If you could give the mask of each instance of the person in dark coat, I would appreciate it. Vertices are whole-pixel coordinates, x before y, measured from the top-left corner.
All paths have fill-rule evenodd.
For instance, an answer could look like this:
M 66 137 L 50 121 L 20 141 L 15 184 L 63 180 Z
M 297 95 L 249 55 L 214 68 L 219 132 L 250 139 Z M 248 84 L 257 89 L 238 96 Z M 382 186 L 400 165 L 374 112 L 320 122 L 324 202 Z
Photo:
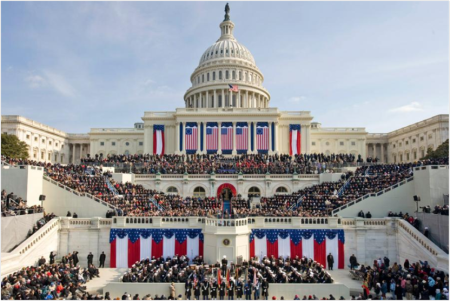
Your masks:
M 226 257 L 224 254 L 222 261 L 222 272 L 225 276 L 226 273 L 228 261 L 226 258 Z
M 226 290 L 226 286 L 224 281 L 223 280 L 219 287 L 219 294 L 220 300 L 224 300 L 224 298 Z
M 269 287 L 269 284 L 267 280 L 263 280 L 262 284 L 261 288 L 262 286 L 262 293 L 263 299 L 268 300 L 269 295 L 268 291 Z
M 105 258 L 106 260 L 106 256 L 103 251 L 101 255 L 100 254 L 99 262 L 100 260 L 99 268 L 103 268 L 102 267 L 104 268 Z
M 78 256 L 78 252 L 76 251 L 74 251 L 72 255 L 72 259 L 75 266 L 77 265 L 79 261 Z
M 201 288 L 202 292 L 203 300 L 208 300 L 209 296 L 209 284 L 205 279 L 202 283 Z
M 230 281 L 228 285 L 228 292 L 227 290 L 228 296 L 228 300 L 234 300 L 234 293 L 235 283 L 230 278 Z
M 44 265 L 46 261 L 44 257 L 42 256 L 38 261 L 38 265 L 40 266 Z
M 242 299 L 243 293 L 243 284 L 238 278 L 236 285 L 236 289 L 237 299 L 240 300 Z
M 52 251 L 49 256 L 49 262 L 50 264 L 54 264 L 54 260 L 55 256 L 53 253 L 53 251 Z
M 333 270 L 334 260 L 334 258 L 332 254 L 330 252 L 328 256 L 327 255 L 327 260 L 328 268 L 329 270 Z
M 357 267 L 357 260 L 355 255 L 353 253 L 350 258 L 350 266 L 352 271 L 355 267 Z
M 248 282 L 246 285 L 245 283 L 244 291 L 246 300 L 251 300 L 251 295 L 252 289 L 250 284 Z
M 185 295 L 187 300 L 190 300 L 192 293 L 192 284 L 189 279 L 188 279 L 185 285 Z
M 399 283 L 397 283 L 395 289 L 396 300 L 403 300 L 403 290 Z
M 88 265 L 88 266 L 93 264 L 93 257 L 94 257 L 91 251 L 87 257 Z
M 200 300 L 200 294 L 201 290 L 200 287 L 200 283 L 196 282 L 198 283 L 194 286 L 194 296 L 196 300 Z
M 215 279 L 211 286 L 211 298 L 213 299 L 217 299 L 217 296 L 218 284 L 216 280 Z

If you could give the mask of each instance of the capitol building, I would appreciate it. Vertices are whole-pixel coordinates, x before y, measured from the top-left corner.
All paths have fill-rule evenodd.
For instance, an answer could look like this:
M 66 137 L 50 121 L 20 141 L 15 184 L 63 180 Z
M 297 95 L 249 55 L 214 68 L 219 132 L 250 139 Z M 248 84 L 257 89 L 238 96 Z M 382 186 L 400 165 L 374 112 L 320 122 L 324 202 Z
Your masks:
M 352 127 L 325 127 L 308 111 L 282 111 L 270 105 L 272 98 L 253 54 L 233 36 L 236 28 L 227 3 L 217 40 L 201 54 L 198 65 L 190 76 L 190 86 L 174 111 L 146 111 L 131 128 L 91 128 L 88 133 L 68 133 L 23 116 L 2 115 L 2 134 L 15 135 L 28 146 L 28 159 L 2 152 L 2 230 L 1 253 L 2 299 L 99 300 L 135 300 L 217 300 L 218 291 L 221 300 L 243 300 L 243 291 L 247 300 L 310 300 L 401 299 L 404 292 L 408 300 L 448 299 L 449 246 L 448 239 L 449 170 L 448 154 L 422 160 L 430 150 L 435 150 L 449 139 L 449 114 L 441 114 L 386 133 L 369 133 L 363 125 Z M 377 285 L 389 283 L 399 288 L 404 282 L 406 288 L 385 293 Z M 413 289 L 411 278 L 418 283 L 423 279 L 422 291 Z M 323 154 L 331 157 L 321 156 L 295 157 L 296 155 Z M 106 156 L 148 154 L 157 156 Z M 238 156 L 257 153 L 264 156 Z
M 184 106 L 173 111 L 148 111 L 143 113 L 142 122 L 136 122 L 132 128 L 92 128 L 89 133 L 77 134 L 70 134 L 21 116 L 2 116 L 2 132 L 16 135 L 29 146 L 29 155 L 31 159 L 55 163 L 76 163 L 88 154 L 92 156 L 114 154 L 221 154 L 228 155 L 261 153 L 266 154 L 278 154 L 345 153 L 359 156 L 364 160 L 368 157 L 376 158 L 385 163 L 412 162 L 424 156 L 429 148 L 434 150 L 449 137 L 448 126 L 448 114 L 438 115 L 403 128 L 387 133 L 368 133 L 364 127 L 358 126 L 347 128 L 323 128 L 320 122 L 315 121 L 310 111 L 282 111 L 270 106 L 271 95 L 264 85 L 264 75 L 257 65 L 252 53 L 234 37 L 235 26 L 227 12 L 224 19 L 219 25 L 220 37 L 201 54 L 198 66 L 190 76 L 191 87 L 184 93 Z

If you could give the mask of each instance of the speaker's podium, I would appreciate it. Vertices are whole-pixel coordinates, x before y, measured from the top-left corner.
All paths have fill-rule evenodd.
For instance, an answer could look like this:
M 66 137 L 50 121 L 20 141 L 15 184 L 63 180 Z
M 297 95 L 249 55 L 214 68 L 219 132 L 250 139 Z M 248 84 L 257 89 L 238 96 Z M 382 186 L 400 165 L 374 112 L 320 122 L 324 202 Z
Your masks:
M 221 260 L 225 255 L 229 262 L 237 263 L 238 260 L 247 259 L 248 261 L 249 253 L 249 237 L 250 231 L 248 225 L 248 218 L 228 219 L 206 218 L 204 232 L 204 259 L 208 262 L 214 263 Z

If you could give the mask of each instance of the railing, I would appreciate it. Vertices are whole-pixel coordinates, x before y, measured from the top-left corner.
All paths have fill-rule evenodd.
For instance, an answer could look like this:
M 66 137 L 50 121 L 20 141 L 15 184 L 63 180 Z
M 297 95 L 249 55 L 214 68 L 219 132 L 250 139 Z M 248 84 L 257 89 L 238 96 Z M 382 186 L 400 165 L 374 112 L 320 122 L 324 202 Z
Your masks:
M 402 220 L 399 220 L 399 227 L 401 228 L 409 234 L 413 240 L 414 240 L 420 244 L 429 252 L 433 255 L 436 256 L 443 253 L 447 256 L 449 256 L 437 247 L 432 241 L 427 238 L 421 233 L 406 221 Z
M 365 194 L 365 195 L 359 198 L 349 202 L 346 204 L 337 208 L 332 211 L 332 215 L 355 204 L 361 202 L 361 201 L 370 197 L 374 197 L 379 196 L 390 191 L 403 185 L 413 180 L 415 178 L 412 176 L 408 178 L 389 187 L 382 190 L 378 192 Z
M 82 192 L 84 193 L 78 192 L 52 179 L 47 176 L 43 175 L 44 180 L 45 180 L 67 191 L 72 193 L 77 196 L 85 196 L 95 201 L 116 211 L 118 210 L 118 208 L 94 196 L 88 193 Z
M 424 166 L 420 166 L 414 167 L 414 170 L 417 171 L 422 170 L 426 170 L 427 168 L 432 169 L 449 169 L 449 165 L 426 165 Z
M 1 212 L 2 216 L 3 217 L 16 216 L 34 214 L 44 213 L 44 208 L 32 209 L 34 208 L 30 208 L 28 209 L 8 209 L 4 211 Z M 11 211 L 14 212 L 15 215 L 11 215 Z
M 22 243 L 18 246 L 17 246 L 13 252 L 18 251 L 20 255 L 23 255 L 30 251 L 35 244 L 36 244 L 50 233 L 54 228 L 59 226 L 59 218 L 57 217 L 47 223 L 35 233 L 28 238 Z

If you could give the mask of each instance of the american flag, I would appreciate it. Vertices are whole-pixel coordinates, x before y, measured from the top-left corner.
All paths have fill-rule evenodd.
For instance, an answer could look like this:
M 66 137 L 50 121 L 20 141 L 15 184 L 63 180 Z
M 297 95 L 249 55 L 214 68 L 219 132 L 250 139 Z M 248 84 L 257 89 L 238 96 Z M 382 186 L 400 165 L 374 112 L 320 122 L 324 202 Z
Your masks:
M 233 130 L 232 126 L 222 126 L 221 131 L 221 144 L 222 150 L 232 150 L 233 148 Z
M 206 130 L 206 147 L 207 151 L 209 150 L 213 150 L 217 151 L 218 149 L 218 127 L 217 125 L 211 126 L 207 125 Z
M 186 144 L 186 150 L 197 150 L 198 144 L 198 131 L 197 126 L 190 127 L 186 126 L 185 134 Z
M 260 150 L 268 150 L 269 148 L 269 128 L 266 124 L 265 126 L 257 126 L 256 132 L 257 138 L 257 149 Z
M 237 85 L 233 85 L 229 84 L 229 89 L 230 87 L 229 91 L 234 92 L 238 92 L 238 90 L 239 90 Z
M 237 126 L 236 129 L 236 142 L 237 146 L 236 149 L 239 150 L 247 150 L 248 148 L 248 126 L 246 125 L 244 126 Z

